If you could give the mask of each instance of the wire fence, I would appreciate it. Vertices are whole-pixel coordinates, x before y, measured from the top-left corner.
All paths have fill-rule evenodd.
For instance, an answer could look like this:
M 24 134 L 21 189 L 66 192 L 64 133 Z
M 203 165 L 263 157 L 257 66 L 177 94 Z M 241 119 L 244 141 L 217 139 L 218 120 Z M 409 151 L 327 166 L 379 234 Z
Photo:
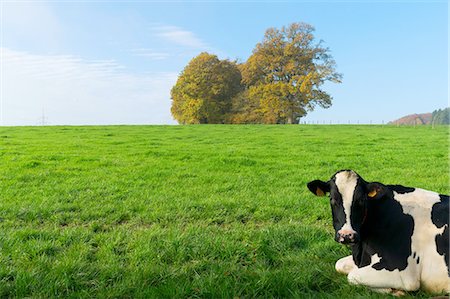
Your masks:
M 341 125 L 345 124 L 352 125 L 383 125 L 388 123 L 390 123 L 383 120 L 381 121 L 375 121 L 371 120 L 367 121 L 358 121 L 360 120 L 354 121 L 350 120 L 346 121 L 332 120 L 303 120 L 305 121 L 300 121 L 300 124 L 311 125 L 320 125 L 318 124 L 327 125 Z

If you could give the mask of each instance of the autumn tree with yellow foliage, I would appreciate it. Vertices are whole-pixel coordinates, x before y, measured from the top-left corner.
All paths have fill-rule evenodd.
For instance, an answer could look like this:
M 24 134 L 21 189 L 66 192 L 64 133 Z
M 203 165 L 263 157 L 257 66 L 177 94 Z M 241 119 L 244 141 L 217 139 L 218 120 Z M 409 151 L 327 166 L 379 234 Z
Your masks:
M 300 119 L 317 106 L 328 108 L 332 103 L 332 98 L 323 88 L 324 83 L 329 82 L 340 83 L 343 76 L 335 71 L 336 64 L 331 55 L 329 49 L 322 46 L 322 41 L 316 42 L 314 35 L 314 27 L 305 23 L 294 23 L 281 29 L 269 28 L 266 32 L 262 42 L 257 44 L 252 54 L 245 63 L 238 65 L 227 60 L 221 61 L 214 55 L 203 53 L 192 60 L 182 73 L 172 91 L 172 116 L 181 123 L 250 123 L 289 124 L 298 123 Z
M 180 75 L 175 85 L 171 91 L 172 103 L 171 112 L 174 118 L 181 124 L 192 124 L 225 123 L 229 116 L 231 109 L 231 99 L 235 97 L 237 93 L 242 90 L 241 79 L 241 74 L 236 64 L 228 60 L 219 60 L 217 56 L 203 52 L 199 55 L 190 61 Z
M 263 41 L 258 43 L 246 63 L 241 66 L 243 82 L 247 87 L 248 101 L 253 102 L 253 106 L 259 104 L 257 109 L 264 123 L 298 123 L 300 118 L 317 106 L 327 108 L 331 106 L 332 97 L 322 89 L 323 84 L 328 81 L 340 83 L 342 75 L 335 71 L 336 64 L 329 53 L 329 49 L 322 46 L 322 41 L 316 42 L 313 34 L 314 27 L 305 23 L 294 23 L 282 29 L 271 28 L 266 31 Z M 242 111 L 235 110 L 236 115 Z

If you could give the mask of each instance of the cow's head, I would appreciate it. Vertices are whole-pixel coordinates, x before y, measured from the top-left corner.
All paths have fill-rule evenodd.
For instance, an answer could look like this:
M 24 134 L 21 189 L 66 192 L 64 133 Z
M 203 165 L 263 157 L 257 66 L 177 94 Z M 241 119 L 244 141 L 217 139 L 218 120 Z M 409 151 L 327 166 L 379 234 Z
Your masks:
M 317 180 L 312 181 L 307 184 L 310 191 L 318 196 L 325 196 L 328 192 L 330 195 L 330 203 L 332 211 L 333 225 L 336 232 L 335 237 L 336 241 L 343 244 L 350 244 L 359 242 L 361 227 L 367 215 L 368 200 L 376 200 L 384 196 L 385 189 L 383 185 L 378 183 L 368 183 L 361 178 L 357 173 L 351 170 L 342 170 L 333 175 L 328 182 Z

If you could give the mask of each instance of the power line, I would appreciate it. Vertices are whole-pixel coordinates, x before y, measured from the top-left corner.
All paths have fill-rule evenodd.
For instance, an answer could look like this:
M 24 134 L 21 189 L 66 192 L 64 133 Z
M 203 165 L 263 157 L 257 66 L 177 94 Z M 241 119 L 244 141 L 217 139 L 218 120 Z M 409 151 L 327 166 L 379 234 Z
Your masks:
M 39 124 L 42 126 L 44 126 L 48 124 L 48 117 L 46 117 L 45 112 L 44 106 L 42 109 L 42 113 Z

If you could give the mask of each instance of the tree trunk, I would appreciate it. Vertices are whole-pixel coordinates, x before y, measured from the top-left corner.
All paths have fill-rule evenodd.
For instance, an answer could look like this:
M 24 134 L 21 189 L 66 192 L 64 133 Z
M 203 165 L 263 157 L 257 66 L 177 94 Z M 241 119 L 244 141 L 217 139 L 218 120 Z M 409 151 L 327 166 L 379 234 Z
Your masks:
M 287 118 L 287 124 L 293 124 L 295 123 L 295 119 L 294 112 L 291 111 L 289 114 L 289 116 Z

